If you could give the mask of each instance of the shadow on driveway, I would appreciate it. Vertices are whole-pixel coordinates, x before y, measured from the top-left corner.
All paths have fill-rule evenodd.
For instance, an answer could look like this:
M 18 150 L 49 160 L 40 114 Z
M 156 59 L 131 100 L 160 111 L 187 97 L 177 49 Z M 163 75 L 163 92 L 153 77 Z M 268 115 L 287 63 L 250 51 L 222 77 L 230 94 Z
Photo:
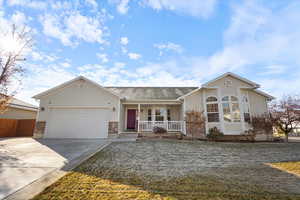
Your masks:
M 62 168 L 71 162 L 76 162 L 79 157 L 87 153 L 96 151 L 98 148 L 107 143 L 105 140 L 90 140 L 82 139 L 84 140 L 62 139 L 44 139 L 22 138 L 4 138 L 0 140 L 0 199 L 4 198 L 45 175 L 57 169 Z

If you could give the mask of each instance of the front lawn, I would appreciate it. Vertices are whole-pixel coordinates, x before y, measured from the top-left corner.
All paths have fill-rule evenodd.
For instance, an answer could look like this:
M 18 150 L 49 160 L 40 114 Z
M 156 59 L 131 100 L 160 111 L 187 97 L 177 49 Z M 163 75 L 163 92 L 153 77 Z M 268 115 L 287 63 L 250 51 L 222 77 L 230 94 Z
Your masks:
M 146 200 L 151 199 L 179 199 L 186 200 L 190 199 L 209 200 L 269 200 L 273 199 L 292 200 L 300 199 L 300 195 L 298 189 L 300 178 L 287 176 L 279 170 L 270 167 L 259 163 L 270 158 L 273 162 L 278 155 L 289 157 L 289 151 L 299 146 L 280 146 L 248 144 L 231 144 L 167 141 L 161 142 L 113 143 L 87 161 L 46 189 L 33 200 L 86 199 L 92 200 L 97 199 L 105 200 L 134 199 Z M 290 184 L 291 188 L 285 188 L 280 184 L 269 182 L 269 180 L 275 180 L 276 177 L 285 182 L 284 184 Z M 256 156 L 243 160 L 245 153 Z M 282 148 L 280 155 L 276 150 Z M 276 189 L 275 185 L 279 186 L 284 188 Z M 294 164 L 299 167 L 299 162 Z
M 300 161 L 296 162 L 284 162 L 274 163 L 270 163 L 271 166 L 286 172 L 294 174 L 300 176 Z

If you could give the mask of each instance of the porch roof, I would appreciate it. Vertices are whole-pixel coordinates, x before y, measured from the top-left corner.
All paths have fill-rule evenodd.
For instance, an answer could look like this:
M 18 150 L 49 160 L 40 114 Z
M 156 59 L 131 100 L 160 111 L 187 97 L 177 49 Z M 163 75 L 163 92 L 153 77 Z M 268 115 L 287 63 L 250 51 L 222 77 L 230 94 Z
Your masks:
M 107 87 L 105 88 L 124 97 L 129 100 L 175 100 L 181 96 L 182 96 L 196 89 L 198 87 Z

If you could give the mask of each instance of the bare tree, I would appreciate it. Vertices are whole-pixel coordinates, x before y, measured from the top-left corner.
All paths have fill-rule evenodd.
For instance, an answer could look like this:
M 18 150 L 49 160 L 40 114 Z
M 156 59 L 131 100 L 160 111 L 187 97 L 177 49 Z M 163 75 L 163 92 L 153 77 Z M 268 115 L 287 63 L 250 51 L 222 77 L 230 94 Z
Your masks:
M 186 113 L 186 118 L 187 134 L 193 138 L 198 137 L 205 136 L 205 117 L 203 113 L 204 112 L 193 111 L 189 111 L 187 112 Z
M 296 127 L 300 125 L 300 99 L 297 97 L 293 96 L 289 95 L 291 96 L 285 96 L 280 100 L 276 102 L 271 105 L 271 119 L 276 129 L 277 129 L 281 131 L 285 134 L 285 141 L 288 142 L 288 136 Z
M 25 52 L 32 47 L 33 41 L 31 35 L 31 31 L 25 26 L 19 29 L 13 24 L 8 32 L 1 33 L 0 38 L 1 41 L 0 46 L 0 113 L 5 111 L 12 97 L 16 92 L 16 90 L 11 91 L 10 86 L 14 83 L 21 84 L 20 76 L 24 73 L 24 68 L 20 65 L 20 61 L 25 61 L 24 54 Z

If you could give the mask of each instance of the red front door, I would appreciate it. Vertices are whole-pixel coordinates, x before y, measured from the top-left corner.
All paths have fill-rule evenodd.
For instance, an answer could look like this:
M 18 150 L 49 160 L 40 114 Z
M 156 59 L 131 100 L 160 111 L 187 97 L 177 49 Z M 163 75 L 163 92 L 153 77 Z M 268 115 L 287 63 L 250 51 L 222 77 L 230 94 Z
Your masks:
M 136 129 L 136 110 L 134 109 L 128 109 L 127 112 L 127 129 Z

